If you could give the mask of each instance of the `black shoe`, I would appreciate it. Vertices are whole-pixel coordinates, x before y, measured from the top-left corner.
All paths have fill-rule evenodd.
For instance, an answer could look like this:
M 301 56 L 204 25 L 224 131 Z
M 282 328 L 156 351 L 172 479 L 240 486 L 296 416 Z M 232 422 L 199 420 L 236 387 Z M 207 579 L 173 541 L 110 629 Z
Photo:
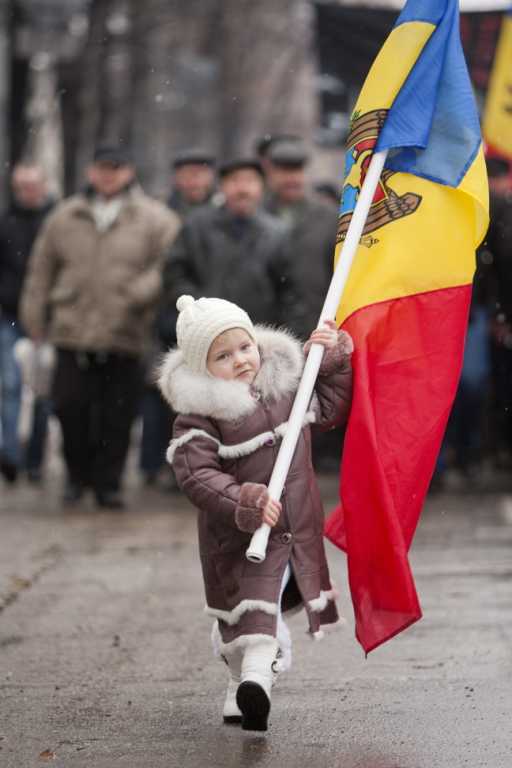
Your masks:
M 39 485 L 42 481 L 42 473 L 40 469 L 35 468 L 27 469 L 27 479 L 30 484 Z
M 147 487 L 152 487 L 156 485 L 157 483 L 158 476 L 158 472 L 145 472 L 144 475 L 144 485 Z
M 18 470 L 17 466 L 5 458 L 2 457 L 0 460 L 0 471 L 7 483 L 11 485 L 15 484 L 16 480 L 17 480 Z
M 83 495 L 84 491 L 84 487 L 80 484 L 68 481 L 65 488 L 62 498 L 62 502 L 67 505 L 73 505 L 79 502 Z
M 95 493 L 97 505 L 102 508 L 113 509 L 124 509 L 125 504 L 119 492 L 113 491 L 96 491 Z
M 238 688 L 236 697 L 238 706 L 242 713 L 242 730 L 266 731 L 270 709 L 270 700 L 262 686 L 252 681 L 243 681 Z

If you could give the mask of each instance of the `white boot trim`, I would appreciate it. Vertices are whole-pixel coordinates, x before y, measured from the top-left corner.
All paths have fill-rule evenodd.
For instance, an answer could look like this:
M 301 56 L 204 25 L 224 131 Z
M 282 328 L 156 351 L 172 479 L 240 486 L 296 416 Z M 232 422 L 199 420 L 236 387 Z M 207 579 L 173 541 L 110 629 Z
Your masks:
M 326 607 L 329 601 L 334 601 L 339 595 L 336 589 L 332 588 L 331 590 L 325 591 L 321 590 L 320 595 L 316 598 L 312 600 L 308 601 L 308 605 L 311 611 L 315 612 L 319 612 L 323 611 Z
M 331 633 L 331 632 L 339 630 L 347 624 L 346 619 L 341 616 L 336 622 L 329 624 L 322 625 L 320 630 L 313 633 L 309 633 L 312 640 L 317 641 L 322 640 L 325 636 L 326 633 Z
M 221 655 L 228 655 L 238 648 L 242 649 L 262 643 L 276 644 L 276 639 L 273 635 L 257 634 L 242 635 L 227 643 L 222 642 L 220 635 L 212 634 L 212 640 L 214 644 L 214 653 L 216 656 Z
M 216 618 L 222 620 L 231 626 L 237 624 L 243 614 L 249 611 L 261 611 L 270 615 L 277 615 L 278 607 L 276 603 L 260 600 L 251 600 L 247 599 L 241 601 L 233 610 L 228 611 L 212 608 L 206 605 L 204 609 L 207 614 Z

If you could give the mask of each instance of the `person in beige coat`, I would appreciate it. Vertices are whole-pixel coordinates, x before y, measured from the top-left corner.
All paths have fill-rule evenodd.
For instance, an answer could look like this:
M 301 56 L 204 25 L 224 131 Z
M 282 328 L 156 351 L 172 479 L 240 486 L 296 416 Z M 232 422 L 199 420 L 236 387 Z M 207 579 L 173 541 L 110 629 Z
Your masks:
M 53 389 L 54 407 L 61 424 L 68 481 L 63 500 L 76 503 L 88 486 L 93 488 L 98 505 L 115 508 L 123 506 L 120 490 L 121 477 L 129 444 L 130 430 L 138 406 L 140 391 L 140 360 L 148 342 L 160 289 L 163 255 L 176 236 L 180 226 L 179 218 L 162 204 L 146 196 L 135 183 L 135 170 L 131 159 L 125 151 L 112 147 L 99 147 L 87 172 L 88 190 L 62 202 L 48 219 L 32 250 L 21 302 L 22 323 L 35 342 L 47 339 L 57 347 L 57 363 Z
M 215 619 L 213 634 L 214 649 L 228 663 L 230 678 L 223 715 L 226 722 L 241 722 L 244 729 L 266 730 L 273 673 L 288 668 L 291 657 L 290 637 L 281 615 L 283 611 L 305 609 L 311 636 L 319 639 L 339 622 L 323 544 L 323 509 L 311 459 L 311 426 L 327 429 L 346 421 L 351 401 L 351 338 L 331 323 L 313 333 L 310 339 L 327 347 L 315 390 L 280 501 L 270 499 L 267 488 L 303 368 L 303 351 L 297 340 L 286 331 L 253 325 L 247 314 L 236 305 L 222 299 L 182 297 L 178 300 L 177 348 L 167 355 L 160 372 L 159 387 L 177 415 L 168 454 L 181 488 L 198 509 L 199 544 L 206 598 L 206 612 Z M 244 556 L 253 532 L 265 521 L 272 527 L 264 563 L 249 563 Z

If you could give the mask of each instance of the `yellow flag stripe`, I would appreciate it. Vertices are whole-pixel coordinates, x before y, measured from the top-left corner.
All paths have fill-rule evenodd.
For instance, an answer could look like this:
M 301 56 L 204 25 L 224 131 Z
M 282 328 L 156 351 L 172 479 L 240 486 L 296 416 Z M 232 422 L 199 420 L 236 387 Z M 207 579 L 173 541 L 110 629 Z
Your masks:
M 483 134 L 486 141 L 494 148 L 505 155 L 512 158 L 512 15 L 507 14 L 503 19 L 501 32 L 491 76 L 485 110 L 483 126 Z
M 389 222 L 362 240 L 357 252 L 337 315 L 337 320 L 340 325 L 356 311 L 366 306 L 388 300 L 471 283 L 475 268 L 475 245 L 484 236 L 487 223 L 485 209 L 480 206 L 478 197 L 447 186 L 438 184 L 410 174 L 396 173 L 387 181 L 393 192 L 400 197 L 412 192 L 422 197 L 420 204 L 414 214 Z M 468 192 L 479 174 L 477 166 L 483 161 L 480 152 L 468 172 Z M 342 251 L 342 243 L 335 249 L 336 262 Z
M 376 109 L 389 108 L 402 87 L 417 59 L 435 28 L 433 24 L 425 22 L 409 22 L 393 29 L 373 63 L 354 110 L 358 111 L 364 104 L 364 112 Z M 382 77 L 382 72 L 391 74 L 386 78 Z

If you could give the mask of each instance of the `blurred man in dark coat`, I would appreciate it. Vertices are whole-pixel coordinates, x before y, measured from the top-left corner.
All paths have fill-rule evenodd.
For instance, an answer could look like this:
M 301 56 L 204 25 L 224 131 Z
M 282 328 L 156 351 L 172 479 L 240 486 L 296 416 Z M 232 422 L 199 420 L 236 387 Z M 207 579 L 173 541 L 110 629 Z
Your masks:
M 2 445 L 0 459 L 0 469 L 7 483 L 15 483 L 21 462 L 21 452 L 18 437 L 18 424 L 21 405 L 22 388 L 21 375 L 14 353 L 15 344 L 23 335 L 19 317 L 19 302 L 30 252 L 34 241 L 43 221 L 54 203 L 49 197 L 44 172 L 39 166 L 27 163 L 20 163 L 14 167 L 11 180 L 12 190 L 12 202 L 8 210 L 0 219 L 0 373 Z M 40 434 L 39 444 L 45 437 L 47 415 L 42 414 Z M 41 447 L 34 446 L 36 451 Z
M 164 271 L 163 305 L 160 314 L 160 329 L 163 342 L 169 346 L 175 344 L 176 298 L 183 294 L 223 298 L 234 302 L 245 309 L 256 323 L 292 324 L 303 309 L 297 304 L 286 229 L 277 219 L 260 209 L 263 196 L 263 175 L 259 162 L 251 158 L 237 158 L 221 166 L 219 170 L 220 186 L 225 202 L 221 207 L 206 207 L 190 215 L 168 255 Z
M 280 219 L 288 229 L 293 257 L 294 280 L 299 297 L 298 303 L 304 309 L 298 324 L 291 328 L 305 339 L 317 324 L 333 272 L 333 264 L 338 215 L 335 207 L 321 200 L 308 189 L 306 178 L 308 155 L 302 142 L 298 140 L 283 140 L 271 142 L 268 152 L 268 162 L 266 171 L 267 193 L 265 200 L 265 208 Z M 317 468 L 326 471 L 338 471 L 343 436 L 336 430 L 328 433 L 314 435 L 314 460 Z
M 168 202 L 168 206 L 183 218 L 201 206 L 209 203 L 215 191 L 215 159 L 213 155 L 201 149 L 190 149 L 181 151 L 174 159 L 172 165 L 173 176 L 172 183 L 172 190 Z
M 279 218 L 288 229 L 293 255 L 294 278 L 304 312 L 301 327 L 293 328 L 300 336 L 307 337 L 317 323 L 332 275 L 334 251 L 337 226 L 337 212 L 334 207 L 326 204 L 308 191 L 305 172 L 308 156 L 301 142 L 295 141 L 277 141 L 271 144 L 269 151 L 269 163 L 266 176 L 268 191 L 265 202 L 266 210 Z
M 512 169 L 511 164 L 502 157 L 487 156 L 490 192 L 490 225 L 485 244 L 487 262 L 494 279 L 494 298 L 492 329 L 492 343 L 494 420 L 496 432 L 498 460 L 502 459 L 509 467 L 512 462 Z
M 142 434 L 140 448 L 139 465 L 146 485 L 157 486 L 165 491 L 173 491 L 178 489 L 171 468 L 166 466 L 165 455 L 172 428 L 172 422 L 169 418 L 169 407 L 164 401 L 154 381 L 154 371 L 156 363 L 163 351 L 157 328 L 155 331 L 154 342 L 145 362 L 146 373 L 144 390 L 141 402 Z M 167 203 L 169 208 L 184 219 L 200 208 L 210 204 L 215 194 L 215 157 L 210 153 L 200 148 L 184 149 L 176 155 L 172 163 L 172 190 Z

